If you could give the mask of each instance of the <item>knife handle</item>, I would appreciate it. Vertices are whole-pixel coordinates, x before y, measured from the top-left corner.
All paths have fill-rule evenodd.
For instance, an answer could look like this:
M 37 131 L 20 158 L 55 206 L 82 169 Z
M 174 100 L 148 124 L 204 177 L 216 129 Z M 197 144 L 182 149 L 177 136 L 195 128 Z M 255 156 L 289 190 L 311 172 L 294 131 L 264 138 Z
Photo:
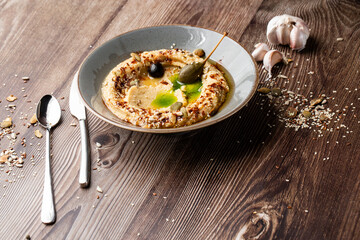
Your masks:
M 79 179 L 79 183 L 81 187 L 88 187 L 90 182 L 90 157 L 88 133 L 86 125 L 86 120 L 82 119 L 80 120 L 79 120 L 81 139 L 81 159 L 80 164 Z

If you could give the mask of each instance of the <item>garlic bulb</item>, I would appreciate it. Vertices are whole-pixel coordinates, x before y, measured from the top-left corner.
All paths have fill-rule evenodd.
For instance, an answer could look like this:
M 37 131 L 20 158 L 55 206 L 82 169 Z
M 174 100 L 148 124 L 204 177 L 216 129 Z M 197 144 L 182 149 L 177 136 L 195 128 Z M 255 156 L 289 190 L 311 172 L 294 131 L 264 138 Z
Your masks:
M 252 53 L 252 55 L 256 61 L 262 61 L 264 57 L 264 56 L 270 49 L 267 44 L 263 43 L 258 43 L 255 45 L 255 49 Z
M 285 14 L 283 15 L 277 16 L 271 19 L 268 24 L 267 29 L 267 39 L 271 44 L 275 44 L 290 45 L 291 48 L 295 50 L 302 50 L 305 46 L 310 33 L 308 27 L 304 21 L 300 18 Z
M 278 63 L 282 61 L 283 61 L 283 54 L 280 52 L 276 50 L 269 50 L 265 55 L 263 59 L 263 63 L 264 67 L 269 73 L 269 77 L 271 77 L 271 71 L 273 66 Z

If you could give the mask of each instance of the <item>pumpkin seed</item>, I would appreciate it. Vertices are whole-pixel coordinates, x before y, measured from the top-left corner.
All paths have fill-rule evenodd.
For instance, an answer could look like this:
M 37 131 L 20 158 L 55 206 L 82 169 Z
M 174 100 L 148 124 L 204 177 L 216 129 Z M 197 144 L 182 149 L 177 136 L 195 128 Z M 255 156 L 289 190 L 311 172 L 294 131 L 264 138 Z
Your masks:
M 185 107 L 182 107 L 181 110 L 182 113 L 184 118 L 188 117 L 188 115 L 187 111 Z
M 132 80 L 131 82 L 130 80 L 130 84 L 129 82 L 130 86 L 136 86 L 134 85 L 139 86 L 139 80 Z
M 269 88 L 263 87 L 256 90 L 259 92 L 265 94 L 269 93 L 271 90 Z
M 136 53 L 131 53 L 130 55 L 135 59 L 140 62 L 141 62 L 141 57 Z
M 328 119 L 328 118 L 325 114 L 321 114 L 319 118 L 321 120 L 319 121 L 324 121 Z
M 305 118 L 310 118 L 311 116 L 311 112 L 309 111 L 303 111 L 302 114 Z
M 271 90 L 271 94 L 276 97 L 279 96 L 283 95 L 282 94 L 282 92 L 280 88 L 272 88 Z
M 297 112 L 298 112 L 296 108 L 292 107 L 288 107 L 286 111 L 286 116 L 289 118 L 295 118 L 297 114 Z
M 173 111 L 177 111 L 182 107 L 183 103 L 181 102 L 176 102 L 170 106 L 170 110 Z
M 312 99 L 310 102 L 310 106 L 314 106 L 322 102 L 323 98 L 318 98 L 316 99 Z

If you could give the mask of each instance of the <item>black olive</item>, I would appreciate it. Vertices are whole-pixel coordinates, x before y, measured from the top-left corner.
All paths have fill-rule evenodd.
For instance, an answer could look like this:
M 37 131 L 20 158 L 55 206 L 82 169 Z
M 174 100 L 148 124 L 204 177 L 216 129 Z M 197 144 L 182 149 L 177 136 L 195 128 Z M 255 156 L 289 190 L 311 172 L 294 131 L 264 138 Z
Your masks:
M 163 76 L 164 74 L 164 69 L 161 63 L 152 63 L 150 66 L 149 71 L 149 75 L 154 78 L 159 78 Z

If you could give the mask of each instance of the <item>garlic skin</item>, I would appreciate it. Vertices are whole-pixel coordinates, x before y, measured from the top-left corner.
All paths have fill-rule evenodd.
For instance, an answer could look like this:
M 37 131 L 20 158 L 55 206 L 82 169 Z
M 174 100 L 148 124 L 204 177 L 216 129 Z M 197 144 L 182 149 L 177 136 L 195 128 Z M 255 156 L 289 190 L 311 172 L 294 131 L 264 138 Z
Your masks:
M 263 43 L 258 43 L 255 45 L 255 49 L 252 53 L 252 55 L 256 61 L 262 61 L 265 55 L 270 49 L 267 44 Z
M 272 67 L 278 63 L 283 61 L 283 54 L 280 52 L 276 50 L 269 50 L 265 55 L 263 59 L 263 65 L 265 69 L 269 72 L 269 77 L 271 78 L 272 75 L 271 74 Z
M 276 16 L 269 21 L 267 28 L 267 37 L 268 41 L 272 44 L 276 44 L 289 45 L 294 50 L 298 50 L 300 51 L 305 48 L 306 42 L 309 36 L 310 32 L 308 27 L 304 21 L 300 18 L 285 14 L 284 15 Z

